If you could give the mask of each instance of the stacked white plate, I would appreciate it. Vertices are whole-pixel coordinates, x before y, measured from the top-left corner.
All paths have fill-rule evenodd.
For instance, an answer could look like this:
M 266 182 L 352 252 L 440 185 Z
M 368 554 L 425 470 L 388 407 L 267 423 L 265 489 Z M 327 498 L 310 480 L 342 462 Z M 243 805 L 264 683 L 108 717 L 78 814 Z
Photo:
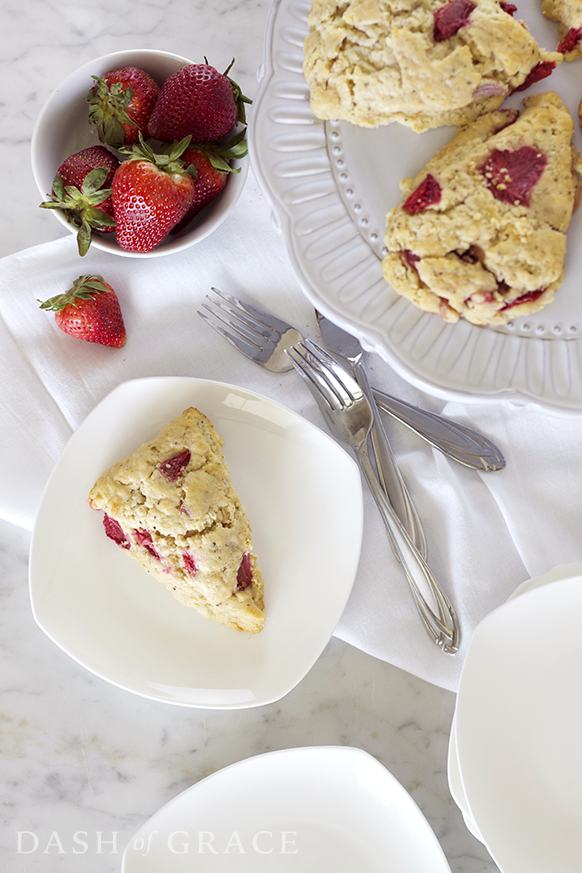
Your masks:
M 450 738 L 448 772 L 450 791 L 462 812 L 468 829 L 484 843 L 502 873 L 580 873 L 582 866 L 582 564 L 560 566 L 544 576 L 524 582 L 503 606 L 488 615 L 477 627 L 472 638 L 462 672 Z

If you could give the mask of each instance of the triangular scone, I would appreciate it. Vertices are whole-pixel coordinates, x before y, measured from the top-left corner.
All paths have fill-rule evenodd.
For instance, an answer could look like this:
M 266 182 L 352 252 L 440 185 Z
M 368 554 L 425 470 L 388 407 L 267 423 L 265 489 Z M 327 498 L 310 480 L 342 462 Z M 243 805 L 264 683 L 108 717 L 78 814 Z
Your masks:
M 133 557 L 153 576 L 164 584 L 182 604 L 193 607 L 205 617 L 237 629 L 256 633 L 262 630 L 264 622 L 263 583 L 254 553 L 248 517 L 233 486 L 222 451 L 223 442 L 208 419 L 198 409 L 190 408 L 162 429 L 156 438 L 140 446 L 134 453 L 115 464 L 100 476 L 89 495 L 91 508 L 105 511 L 103 522 L 106 534 Z
M 526 98 L 521 116 L 517 110 L 498 110 L 461 129 L 415 178 L 402 181 L 403 201 L 388 214 L 385 242 L 388 252 L 383 261 L 384 276 L 397 291 L 423 310 L 439 313 L 446 321 L 457 321 L 461 315 L 476 325 L 498 324 L 537 311 L 550 302 L 563 279 L 566 247 L 566 231 L 577 203 L 582 171 L 582 160 L 572 144 L 573 118 L 555 93 L 550 92 Z
M 501 0 L 331 0 L 313 0 L 309 18 L 309 32 L 304 43 L 304 75 L 309 86 L 312 109 L 317 118 L 343 120 L 365 127 L 374 127 L 396 121 L 420 131 L 444 125 L 461 125 L 499 107 L 508 94 L 548 75 L 562 60 L 562 55 L 541 50 L 523 22 L 514 19 L 515 5 Z
M 563 54 L 566 61 L 573 61 L 582 57 L 582 0 L 543 0 L 542 10 L 545 17 L 559 24 L 557 50 Z

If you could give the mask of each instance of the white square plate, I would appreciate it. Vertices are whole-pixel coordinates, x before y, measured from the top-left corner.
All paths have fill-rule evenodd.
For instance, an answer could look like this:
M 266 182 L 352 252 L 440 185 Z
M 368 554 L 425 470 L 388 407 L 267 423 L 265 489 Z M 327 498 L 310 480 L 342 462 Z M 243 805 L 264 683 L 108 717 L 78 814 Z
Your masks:
M 358 748 L 326 746 L 280 750 L 240 761 L 200 781 L 169 802 L 146 822 L 127 846 L 122 859 L 122 873 L 255 873 L 415 873 L 451 873 L 444 853 L 422 812 L 399 782 L 372 756 Z
M 363 501 L 360 475 L 353 459 L 329 436 L 290 410 L 257 394 L 235 386 L 191 378 L 158 378 L 137 379 L 120 385 L 99 404 L 71 437 L 47 484 L 33 533 L 30 560 L 30 596 L 35 619 L 48 636 L 85 668 L 117 686 L 157 701 L 210 709 L 238 709 L 262 705 L 281 698 L 300 681 L 316 661 L 329 640 L 349 598 L 358 565 L 363 530 Z M 104 535 L 101 514 L 90 509 L 86 497 L 99 474 L 155 435 L 188 406 L 196 406 L 211 420 L 224 441 L 224 452 L 235 485 L 251 521 L 255 549 L 265 582 L 266 621 L 264 631 L 255 635 L 239 632 L 207 620 L 178 602 L 166 589 Z

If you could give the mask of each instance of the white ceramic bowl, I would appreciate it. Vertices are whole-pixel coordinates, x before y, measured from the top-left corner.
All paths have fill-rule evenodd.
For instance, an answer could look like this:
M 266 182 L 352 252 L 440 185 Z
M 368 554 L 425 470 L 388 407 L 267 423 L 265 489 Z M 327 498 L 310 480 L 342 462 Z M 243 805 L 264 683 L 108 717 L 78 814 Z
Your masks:
M 32 171 L 41 196 L 45 200 L 51 191 L 54 177 L 59 166 L 69 155 L 99 143 L 95 127 L 88 122 L 88 105 L 86 97 L 93 84 L 92 75 L 103 76 L 107 71 L 133 65 L 149 73 L 161 86 L 166 79 L 180 68 L 194 62 L 180 56 L 156 50 L 127 50 L 106 55 L 91 61 L 71 73 L 52 93 L 41 110 L 34 129 L 31 147 Z M 210 234 L 224 219 L 241 194 L 248 172 L 249 158 L 234 163 L 241 171 L 231 174 L 224 189 L 188 226 L 182 233 L 169 237 L 149 253 L 132 252 L 122 249 L 117 242 L 115 235 L 94 233 L 91 247 L 127 257 L 156 257 L 179 251 L 198 242 Z M 73 234 L 78 229 L 68 222 L 61 210 L 50 210 L 57 220 Z

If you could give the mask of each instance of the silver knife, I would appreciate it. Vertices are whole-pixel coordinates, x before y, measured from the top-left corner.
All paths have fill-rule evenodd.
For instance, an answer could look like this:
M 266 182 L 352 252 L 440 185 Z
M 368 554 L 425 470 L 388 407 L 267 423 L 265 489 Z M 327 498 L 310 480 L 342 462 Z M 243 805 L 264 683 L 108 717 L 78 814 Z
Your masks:
M 506 465 L 506 460 L 499 447 L 477 430 L 454 420 L 413 405 L 373 387 L 372 392 L 378 406 L 446 455 L 461 464 L 481 472 L 491 472 L 503 470 Z M 348 354 L 362 349 L 358 341 L 344 330 L 336 326 L 318 312 L 318 321 L 326 325 L 325 329 L 332 333 L 329 324 L 333 324 L 333 336 L 330 341 L 338 348 L 337 354 L 347 359 Z
M 376 401 L 368 380 L 364 362 L 364 352 L 358 340 L 328 319 L 316 310 L 320 333 L 323 341 L 331 353 L 344 359 L 351 367 L 357 380 L 370 403 L 373 413 L 373 423 L 370 435 L 373 456 L 379 481 L 386 495 L 422 557 L 426 559 L 426 540 L 421 522 L 411 497 L 396 462 L 377 408 Z
M 378 406 L 446 455 L 463 465 L 482 472 L 492 472 L 504 469 L 506 465 L 506 460 L 502 452 L 492 441 L 476 430 L 449 418 L 418 407 L 387 394 L 376 388 L 371 388 Z

